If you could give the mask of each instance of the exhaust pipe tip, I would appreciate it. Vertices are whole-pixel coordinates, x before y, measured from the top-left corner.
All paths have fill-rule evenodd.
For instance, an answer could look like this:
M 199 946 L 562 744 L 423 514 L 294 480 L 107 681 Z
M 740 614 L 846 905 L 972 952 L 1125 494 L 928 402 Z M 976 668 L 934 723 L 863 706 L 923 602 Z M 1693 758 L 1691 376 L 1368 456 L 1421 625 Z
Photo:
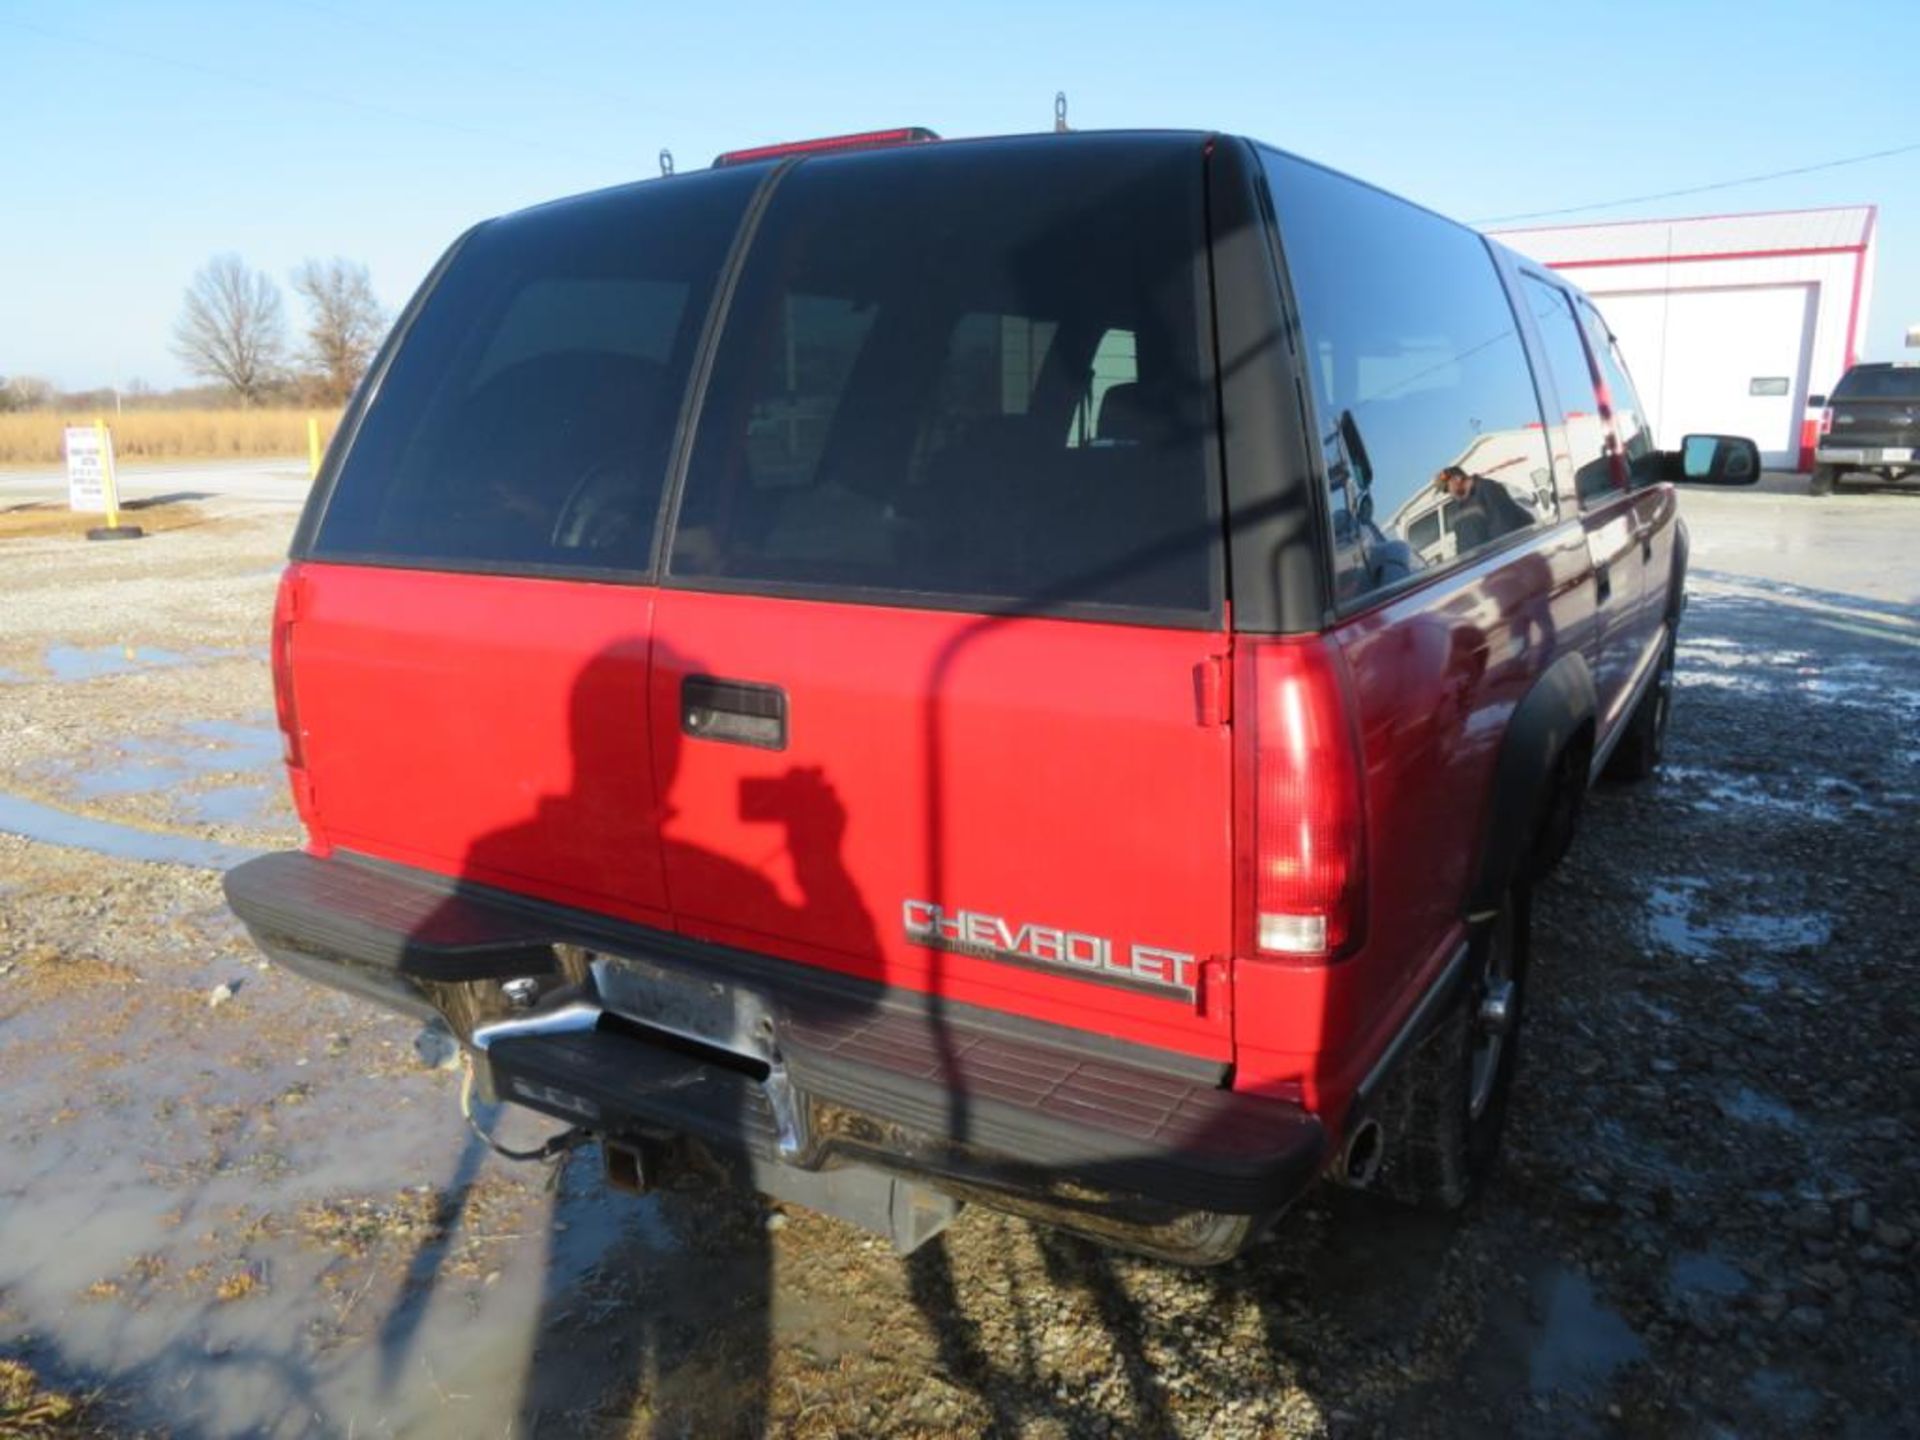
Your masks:
M 1368 1118 L 1362 1120 L 1353 1128 L 1343 1148 L 1336 1177 L 1341 1184 L 1357 1189 L 1368 1188 L 1377 1177 L 1384 1157 L 1385 1135 L 1378 1121 Z

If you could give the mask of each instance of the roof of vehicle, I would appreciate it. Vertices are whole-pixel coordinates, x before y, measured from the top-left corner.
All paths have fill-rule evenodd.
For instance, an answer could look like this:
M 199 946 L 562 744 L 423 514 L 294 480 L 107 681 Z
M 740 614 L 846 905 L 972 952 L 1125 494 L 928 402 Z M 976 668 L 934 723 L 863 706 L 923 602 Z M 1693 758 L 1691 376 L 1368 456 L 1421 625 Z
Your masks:
M 1036 132 L 1003 136 L 965 137 L 889 145 L 836 148 L 828 146 L 801 154 L 771 153 L 765 158 L 736 159 L 725 165 L 683 170 L 544 201 L 497 217 L 507 219 L 547 212 L 559 207 L 590 203 L 660 184 L 684 185 L 724 175 L 759 174 L 784 163 L 821 164 L 858 163 L 871 157 L 948 154 L 956 149 L 1053 147 L 1133 141 L 1142 145 L 1197 146 L 1217 137 L 1220 132 L 1201 130 L 1151 129 L 1113 129 L 1063 132 Z M 743 147 L 731 154 L 762 148 L 773 151 L 777 146 Z
M 507 220 L 549 212 L 562 207 L 594 203 L 660 183 L 695 184 L 702 177 L 760 174 L 781 164 L 860 164 L 877 156 L 914 157 L 925 160 L 961 149 L 1015 149 L 1109 145 L 1124 142 L 1163 147 L 1200 146 L 1222 140 L 1233 140 L 1310 165 L 1481 235 L 1507 248 L 1508 235 L 1480 231 L 1453 216 L 1337 168 L 1253 137 L 1202 129 L 1115 129 L 1029 132 L 998 136 L 916 139 L 908 143 L 836 147 L 829 137 L 806 142 L 819 148 L 794 154 L 775 144 L 737 149 L 727 154 L 744 157 L 756 150 L 768 150 L 767 158 L 737 158 L 724 165 L 680 171 L 539 203 L 497 218 Z M 902 135 L 918 127 L 899 127 Z

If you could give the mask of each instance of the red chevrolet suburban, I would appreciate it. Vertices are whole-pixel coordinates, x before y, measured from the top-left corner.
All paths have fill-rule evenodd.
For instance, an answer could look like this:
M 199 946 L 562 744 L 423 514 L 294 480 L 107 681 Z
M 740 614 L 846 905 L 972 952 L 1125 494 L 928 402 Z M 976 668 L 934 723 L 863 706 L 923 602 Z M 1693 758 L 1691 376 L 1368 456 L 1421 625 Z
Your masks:
M 306 848 L 252 860 L 227 876 L 229 901 L 268 956 L 298 974 L 452 1026 L 491 1092 L 596 1136 L 616 1182 L 651 1184 L 698 1145 L 759 1190 L 874 1226 L 910 1249 L 970 1199 L 1182 1262 L 1229 1258 L 1322 1175 L 1441 1207 L 1460 1204 L 1494 1153 L 1527 982 L 1529 888 L 1564 852 L 1592 776 L 1647 774 L 1661 754 L 1687 550 L 1671 478 L 1750 484 L 1760 473 L 1750 441 L 1708 436 L 1657 452 L 1606 324 L 1577 288 L 1463 226 L 1305 160 L 1224 134 L 1084 133 L 948 143 L 905 131 L 723 156 L 715 167 L 556 202 L 478 225 L 452 247 L 401 318 L 343 422 L 295 536 L 271 629 L 278 714 Z

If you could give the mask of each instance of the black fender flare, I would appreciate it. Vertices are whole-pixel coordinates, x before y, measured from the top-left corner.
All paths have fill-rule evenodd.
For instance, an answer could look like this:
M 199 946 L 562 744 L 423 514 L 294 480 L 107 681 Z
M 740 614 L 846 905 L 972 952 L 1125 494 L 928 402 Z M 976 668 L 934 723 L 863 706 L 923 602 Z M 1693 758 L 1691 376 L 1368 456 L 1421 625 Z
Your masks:
M 1470 920 L 1493 912 L 1518 871 L 1533 837 L 1543 795 L 1553 780 L 1559 757 L 1583 727 L 1593 724 L 1597 713 L 1597 693 L 1585 657 L 1576 651 L 1562 655 L 1539 676 L 1507 724 L 1496 763 L 1480 851 L 1479 867 L 1467 900 L 1466 914 Z M 1583 786 L 1588 777 L 1583 773 L 1577 778 Z

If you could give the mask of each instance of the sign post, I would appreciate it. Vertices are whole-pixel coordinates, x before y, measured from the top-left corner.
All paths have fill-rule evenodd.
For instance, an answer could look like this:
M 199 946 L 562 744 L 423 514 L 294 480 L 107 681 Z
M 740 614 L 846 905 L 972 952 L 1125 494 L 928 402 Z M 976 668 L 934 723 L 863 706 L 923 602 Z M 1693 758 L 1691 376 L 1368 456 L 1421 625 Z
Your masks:
M 97 418 L 92 426 L 69 426 L 65 433 L 70 510 L 80 513 L 100 513 L 106 515 L 107 525 L 87 530 L 87 539 L 99 540 L 140 538 L 144 533 L 139 527 L 121 523 L 113 461 L 111 434 L 103 419 Z

